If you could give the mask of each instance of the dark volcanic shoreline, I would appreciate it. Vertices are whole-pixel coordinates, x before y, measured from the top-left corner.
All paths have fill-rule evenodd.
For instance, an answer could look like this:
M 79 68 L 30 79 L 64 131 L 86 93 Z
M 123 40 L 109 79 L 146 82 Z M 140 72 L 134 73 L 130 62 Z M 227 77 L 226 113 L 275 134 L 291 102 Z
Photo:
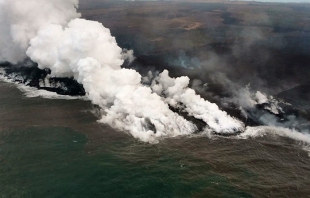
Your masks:
M 48 91 L 55 92 L 60 95 L 81 96 L 85 96 L 85 91 L 82 85 L 78 83 L 72 78 L 62 78 L 48 77 L 50 73 L 50 70 L 42 70 L 37 67 L 37 64 L 29 60 L 13 65 L 9 63 L 0 63 L 0 68 L 4 69 L 6 73 L 5 75 L 9 78 L 16 82 L 25 84 L 25 85 L 39 89 L 47 90 Z
M 289 105 L 283 103 L 281 107 L 285 111 L 276 114 L 270 110 L 270 104 L 257 104 L 251 109 L 246 110 L 248 116 L 244 116 L 238 104 L 231 102 L 223 105 L 223 99 L 234 97 L 235 91 L 249 84 L 253 90 L 257 90 L 273 95 L 305 82 L 310 74 L 310 49 L 306 46 L 310 46 L 310 20 L 306 20 L 304 16 L 310 18 L 310 14 L 303 10 L 293 19 L 280 18 L 284 14 L 295 14 L 304 5 L 296 5 L 286 4 L 281 6 L 261 4 L 232 4 L 210 3 L 122 2 L 98 2 L 95 7 L 88 9 L 82 0 L 80 10 L 85 18 L 101 22 L 110 29 L 121 47 L 134 50 L 136 58 L 134 62 L 130 64 L 125 63 L 123 67 L 136 69 L 144 77 L 150 71 L 157 73 L 167 69 L 172 77 L 187 76 L 191 79 L 191 86 L 204 98 L 216 104 L 230 115 L 242 120 L 247 126 L 265 125 L 260 119 L 264 115 L 269 115 L 277 122 L 282 123 L 289 122 L 292 117 L 308 117 L 308 113 Z M 64 95 L 80 96 L 85 95 L 84 87 L 71 78 L 49 78 L 50 70 L 39 70 L 36 64 L 30 61 L 14 65 L 4 63 L 0 65 L 5 68 L 8 76 L 19 76 L 15 80 L 30 86 Z M 201 85 L 207 83 L 207 88 L 194 87 L 197 78 Z M 202 128 L 201 121 L 190 118 L 196 123 L 198 128 Z M 246 9 L 248 15 L 243 15 Z M 295 20 L 300 21 L 296 25 Z

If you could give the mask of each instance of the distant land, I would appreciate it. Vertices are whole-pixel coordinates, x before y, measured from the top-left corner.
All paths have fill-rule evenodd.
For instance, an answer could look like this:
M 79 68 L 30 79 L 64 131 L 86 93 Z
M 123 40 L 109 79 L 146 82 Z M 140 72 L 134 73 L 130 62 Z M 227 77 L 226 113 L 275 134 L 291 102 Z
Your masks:
M 130 2 L 94 0 L 81 0 L 79 10 L 84 18 L 100 22 L 110 29 L 112 34 L 122 48 L 133 49 L 137 58 L 135 64 L 147 65 L 159 68 L 165 68 L 172 66 L 169 71 L 176 76 L 185 75 L 195 79 L 205 79 L 205 82 L 209 82 L 213 79 L 211 73 L 217 70 L 223 72 L 222 68 L 235 68 L 224 71 L 234 79 L 238 79 L 244 85 L 251 83 L 252 88 L 264 91 L 270 94 L 275 94 L 302 84 L 308 84 L 310 72 L 308 65 L 310 61 L 310 11 L 310 4 L 289 4 L 240 2 L 224 3 L 183 2 L 177 1 Z M 196 70 L 186 70 L 182 73 L 182 68 L 196 67 Z M 245 75 L 243 73 L 253 73 L 257 76 Z M 198 70 L 199 66 L 203 71 Z

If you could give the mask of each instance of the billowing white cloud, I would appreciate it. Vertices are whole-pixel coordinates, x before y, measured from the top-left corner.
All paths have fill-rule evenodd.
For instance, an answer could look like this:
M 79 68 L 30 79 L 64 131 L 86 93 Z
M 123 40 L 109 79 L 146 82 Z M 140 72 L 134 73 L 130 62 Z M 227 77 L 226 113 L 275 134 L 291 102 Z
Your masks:
M 151 87 L 141 83 L 141 75 L 134 70 L 121 68 L 126 58 L 130 62 L 134 60 L 133 51 L 121 49 L 108 29 L 98 22 L 80 19 L 80 15 L 76 10 L 79 0 L 0 0 L 0 61 L 6 61 L 17 63 L 27 57 L 37 63 L 40 69 L 51 69 L 51 76 L 60 77 L 73 77 L 84 86 L 87 96 L 92 103 L 100 107 L 102 115 L 100 122 L 108 124 L 112 127 L 129 132 L 134 137 L 146 142 L 156 142 L 161 138 L 192 134 L 198 129 L 195 125 L 170 109 L 172 107 L 206 123 L 208 129 L 216 132 L 229 134 L 245 130 L 244 124 L 237 119 L 230 116 L 224 111 L 220 110 L 218 106 L 200 97 L 193 89 L 189 88 L 189 78 L 185 76 L 177 78 L 171 78 L 167 70 L 156 76 L 150 76 Z M 252 94 L 246 90 L 235 95 L 239 103 L 242 108 L 251 108 L 258 104 L 267 102 L 268 97 L 260 92 Z M 305 138 L 301 134 L 294 135 L 298 140 Z M 285 129 L 284 135 L 290 137 L 289 131 Z

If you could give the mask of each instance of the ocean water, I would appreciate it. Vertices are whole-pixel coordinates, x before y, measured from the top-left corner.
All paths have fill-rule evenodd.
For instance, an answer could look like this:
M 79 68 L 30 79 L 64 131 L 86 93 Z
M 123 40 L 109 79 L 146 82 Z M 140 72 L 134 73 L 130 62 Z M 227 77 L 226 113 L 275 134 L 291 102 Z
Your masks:
M 245 139 L 201 136 L 191 137 L 181 137 L 162 140 L 157 144 L 149 144 L 140 142 L 124 132 L 115 130 L 109 127 L 96 122 L 97 118 L 94 113 L 94 109 L 89 101 L 77 100 L 48 99 L 37 97 L 28 98 L 13 84 L 0 82 L 0 197 L 142 197 L 232 197 L 310 197 L 310 161 L 309 152 L 305 150 L 305 143 L 295 141 L 291 139 L 274 135 Z

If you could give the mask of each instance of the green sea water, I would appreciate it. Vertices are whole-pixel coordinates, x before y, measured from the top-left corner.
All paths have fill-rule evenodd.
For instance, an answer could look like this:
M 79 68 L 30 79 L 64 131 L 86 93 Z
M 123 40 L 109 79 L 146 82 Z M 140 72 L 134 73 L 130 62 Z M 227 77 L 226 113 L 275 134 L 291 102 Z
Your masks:
M 95 155 L 91 155 L 85 152 L 84 148 L 87 141 L 86 136 L 75 131 L 69 128 L 53 127 L 33 127 L 25 129 L 15 130 L 2 137 L 3 143 L 1 147 L 0 180 L 1 197 L 181 197 L 202 196 L 206 195 L 214 197 L 251 197 L 251 195 L 239 189 L 231 183 L 227 178 L 213 173 L 209 165 L 198 161 L 188 156 L 183 156 L 181 161 L 177 154 L 172 152 L 166 153 L 160 151 L 152 156 L 141 154 L 142 161 L 126 159 L 121 156 L 116 155 L 113 150 L 122 149 L 124 143 L 120 142 L 111 142 L 111 145 L 103 145 Z M 156 145 L 146 148 L 154 151 Z M 185 165 L 189 162 L 197 166 L 191 166 Z M 144 157 L 150 157 L 150 160 L 143 160 Z M 146 145 L 140 145 L 141 149 Z
M 88 101 L 74 100 L 55 100 L 40 98 L 27 98 L 13 85 L 0 82 L 0 197 L 32 197 L 36 198 L 49 197 L 156 197 L 232 197 L 308 197 L 310 193 L 309 185 L 310 181 L 310 160 L 307 152 L 303 150 L 301 145 L 290 140 L 276 137 L 243 140 L 227 138 L 189 137 L 183 137 L 163 140 L 156 144 L 149 144 L 140 142 L 123 131 L 116 131 L 109 127 L 96 122 L 97 118 L 94 114 L 92 105 Z

